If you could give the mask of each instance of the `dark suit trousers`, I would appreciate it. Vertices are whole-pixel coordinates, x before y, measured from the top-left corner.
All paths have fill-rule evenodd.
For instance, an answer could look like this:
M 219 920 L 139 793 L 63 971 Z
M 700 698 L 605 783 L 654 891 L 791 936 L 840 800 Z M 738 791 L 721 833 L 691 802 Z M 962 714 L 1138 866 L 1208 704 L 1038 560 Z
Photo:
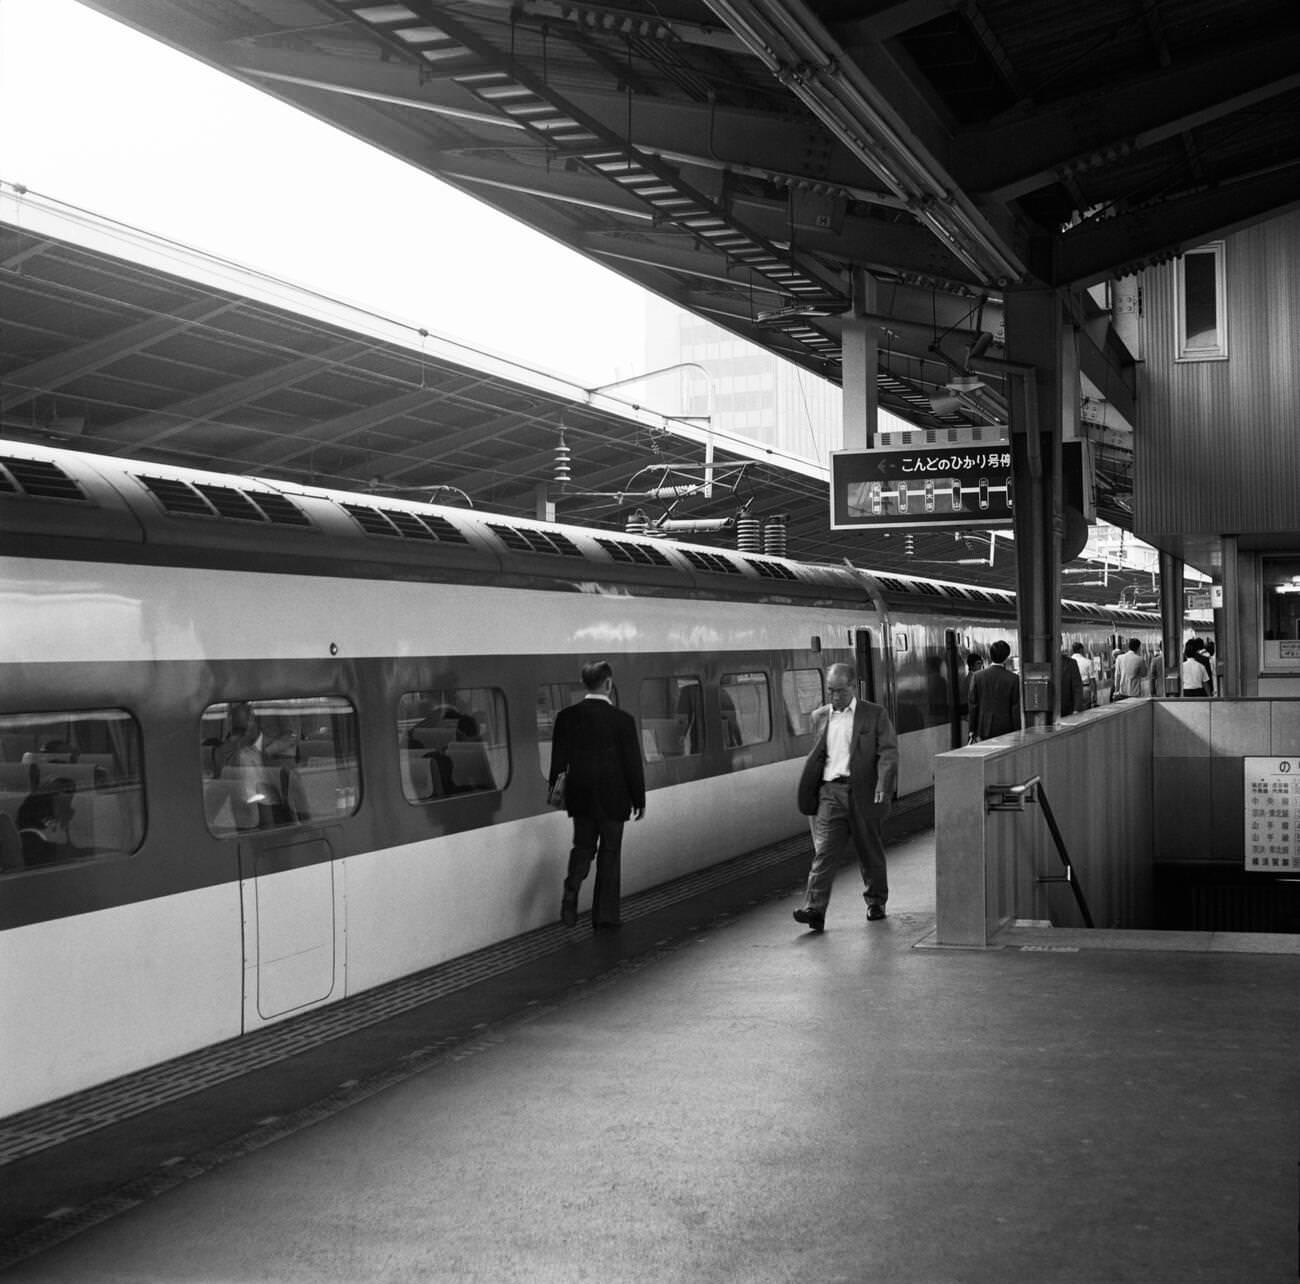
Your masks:
M 619 923 L 621 916 L 621 847 L 625 822 L 606 820 L 588 816 L 573 816 L 573 845 L 570 853 L 568 872 L 564 885 L 566 894 L 576 897 L 595 860 L 596 872 L 592 909 L 592 923 L 598 925 Z
M 822 783 L 818 811 L 811 819 L 814 854 L 806 887 L 804 908 L 824 914 L 828 905 L 836 867 L 846 844 L 851 840 L 857 848 L 866 902 L 884 906 L 888 898 L 887 865 L 881 824 L 888 807 L 871 802 L 865 810 L 867 815 L 859 817 L 852 807 L 851 791 L 848 783 Z

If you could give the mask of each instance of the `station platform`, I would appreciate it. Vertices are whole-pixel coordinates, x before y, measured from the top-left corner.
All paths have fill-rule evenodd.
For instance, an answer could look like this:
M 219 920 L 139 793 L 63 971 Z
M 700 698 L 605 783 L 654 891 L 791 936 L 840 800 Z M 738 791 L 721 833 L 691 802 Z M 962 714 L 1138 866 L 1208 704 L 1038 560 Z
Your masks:
M 1278 1284 L 1297 1279 L 1300 963 L 1295 938 L 1254 942 L 1015 928 L 989 950 L 936 948 L 933 833 L 902 816 L 891 840 L 889 918 L 867 923 L 855 866 L 840 871 L 824 934 L 811 934 L 792 921 L 808 859 L 807 839 L 790 840 L 676 887 L 629 898 L 619 932 L 553 926 L 510 945 L 255 1036 L 0 1124 L 0 1270 L 20 1281 L 564 1282 L 852 1281 L 856 1284 L 1120 1284 Z

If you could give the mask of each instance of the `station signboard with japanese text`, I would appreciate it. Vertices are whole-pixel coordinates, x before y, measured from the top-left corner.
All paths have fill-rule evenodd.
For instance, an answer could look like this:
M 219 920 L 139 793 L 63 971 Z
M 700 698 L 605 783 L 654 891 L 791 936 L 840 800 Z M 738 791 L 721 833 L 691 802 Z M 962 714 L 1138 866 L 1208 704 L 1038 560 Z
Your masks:
M 1244 763 L 1245 803 L 1245 868 L 1249 870 L 1292 873 L 1300 872 L 1300 758 L 1245 757 Z
M 1009 526 L 1013 523 L 1015 502 L 1011 445 L 1007 442 L 963 445 L 887 447 L 831 452 L 831 529 L 895 529 L 911 527 L 980 527 Z M 1092 521 L 1091 461 L 1084 442 L 1066 442 L 1062 450 L 1062 483 L 1065 505 Z
M 944 526 L 1007 526 L 1013 522 L 1014 496 L 1011 445 L 994 443 L 985 445 L 891 447 L 833 452 L 831 456 L 831 530 Z

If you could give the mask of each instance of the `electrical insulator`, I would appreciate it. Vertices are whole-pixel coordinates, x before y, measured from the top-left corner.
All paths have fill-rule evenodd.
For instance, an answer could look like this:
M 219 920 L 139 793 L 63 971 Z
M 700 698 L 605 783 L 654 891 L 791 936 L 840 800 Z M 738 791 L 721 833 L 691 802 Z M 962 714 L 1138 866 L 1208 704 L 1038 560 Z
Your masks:
M 625 526 L 626 532 L 631 535 L 639 535 L 643 536 L 647 533 L 648 525 L 648 518 L 643 510 L 639 509 L 628 516 Z
M 742 552 L 755 553 L 760 552 L 762 547 L 761 530 L 761 521 L 756 517 L 739 517 L 736 522 L 737 538 L 737 549 Z
M 787 540 L 786 515 L 782 514 L 771 517 L 763 529 L 763 550 L 766 555 L 783 557 L 787 556 Z
M 558 485 L 566 485 L 571 479 L 571 450 L 561 437 L 555 449 L 553 468 L 553 480 Z
M 913 557 L 915 554 L 915 536 L 907 533 L 904 537 L 904 552 L 906 557 Z

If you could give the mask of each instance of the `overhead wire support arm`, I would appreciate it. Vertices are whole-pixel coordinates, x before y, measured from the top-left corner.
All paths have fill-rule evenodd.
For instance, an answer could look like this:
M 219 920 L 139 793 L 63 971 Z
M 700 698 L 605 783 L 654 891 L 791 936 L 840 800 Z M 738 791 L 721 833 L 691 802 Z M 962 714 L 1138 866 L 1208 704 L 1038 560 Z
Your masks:
M 1027 803 L 1037 803 L 1041 808 L 1064 870 L 1061 875 L 1042 875 L 1035 878 L 1038 883 L 1065 883 L 1069 886 L 1086 928 L 1094 928 L 1095 924 L 1066 847 L 1062 834 L 1049 802 L 1040 776 L 1036 776 L 1019 785 L 994 785 L 985 787 L 985 807 L 988 812 L 1004 811 L 1023 812 Z

